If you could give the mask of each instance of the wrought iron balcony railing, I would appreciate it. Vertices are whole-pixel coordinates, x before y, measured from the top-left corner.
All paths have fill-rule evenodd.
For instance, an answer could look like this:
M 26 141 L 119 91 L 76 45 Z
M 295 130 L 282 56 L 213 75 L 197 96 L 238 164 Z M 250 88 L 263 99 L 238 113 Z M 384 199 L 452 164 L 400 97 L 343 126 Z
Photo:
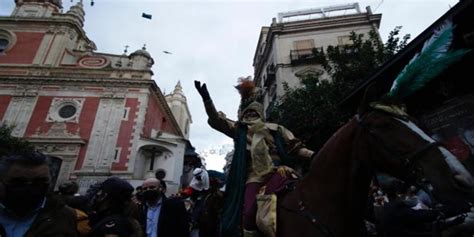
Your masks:
M 321 56 L 324 48 L 320 47 L 318 48 L 304 49 L 294 50 L 290 50 L 290 56 L 291 64 L 293 65 L 309 63 L 322 63 Z

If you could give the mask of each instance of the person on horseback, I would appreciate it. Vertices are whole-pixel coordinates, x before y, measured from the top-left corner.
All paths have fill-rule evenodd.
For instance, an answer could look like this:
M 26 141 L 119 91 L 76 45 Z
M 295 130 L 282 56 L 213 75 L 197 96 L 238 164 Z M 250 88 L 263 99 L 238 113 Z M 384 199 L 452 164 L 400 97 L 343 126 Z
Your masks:
M 303 143 L 299 140 L 287 129 L 281 125 L 265 122 L 263 107 L 258 101 L 258 90 L 250 78 L 242 79 L 237 87 L 242 98 L 237 122 L 226 118 L 225 114 L 216 110 L 205 85 L 195 80 L 195 86 L 203 100 L 208 117 L 208 122 L 211 127 L 234 139 L 235 147 L 234 154 L 226 186 L 226 198 L 222 215 L 221 236 L 236 236 L 240 231 L 242 203 L 243 200 L 243 228 L 244 236 L 260 236 L 256 222 L 257 206 L 256 194 L 265 186 L 265 193 L 273 193 L 284 188 L 291 176 L 291 169 L 283 165 L 291 163 L 290 156 L 310 159 L 316 153 L 304 147 Z

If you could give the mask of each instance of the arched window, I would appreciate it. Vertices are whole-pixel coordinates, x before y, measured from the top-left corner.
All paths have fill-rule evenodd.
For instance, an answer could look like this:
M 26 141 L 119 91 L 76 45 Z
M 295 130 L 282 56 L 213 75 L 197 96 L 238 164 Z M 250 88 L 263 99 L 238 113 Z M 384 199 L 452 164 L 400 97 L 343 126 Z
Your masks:
M 16 41 L 16 35 L 12 32 L 8 30 L 0 28 L 0 54 L 6 53 L 8 51 L 15 45 Z
M 0 38 L 0 53 L 3 53 L 7 48 L 9 44 L 9 40 L 4 38 Z

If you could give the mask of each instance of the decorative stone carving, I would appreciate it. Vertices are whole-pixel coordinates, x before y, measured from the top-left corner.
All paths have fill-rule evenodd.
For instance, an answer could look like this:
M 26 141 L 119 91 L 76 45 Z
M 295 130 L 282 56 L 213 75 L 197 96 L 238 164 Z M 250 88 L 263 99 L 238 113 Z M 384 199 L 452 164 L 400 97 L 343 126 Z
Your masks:
M 78 123 L 84 100 L 83 98 L 54 98 L 51 105 L 46 121 L 49 122 L 67 122 Z
M 32 138 L 63 138 L 76 139 L 80 139 L 79 129 L 74 133 L 72 133 L 68 132 L 65 122 L 55 122 L 48 131 L 44 132 L 41 132 L 39 128 L 36 130 L 35 134 L 32 135 Z
M 109 65 L 110 63 L 110 62 L 106 57 L 96 56 L 84 56 L 79 60 L 78 65 L 81 67 L 94 69 L 98 69 L 103 68 Z

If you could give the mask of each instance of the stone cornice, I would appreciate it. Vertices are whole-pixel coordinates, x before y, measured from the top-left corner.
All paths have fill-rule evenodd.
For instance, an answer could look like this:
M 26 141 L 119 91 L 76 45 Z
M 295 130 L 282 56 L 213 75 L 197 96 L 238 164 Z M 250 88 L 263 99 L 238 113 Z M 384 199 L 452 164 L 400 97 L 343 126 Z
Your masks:
M 89 86 L 112 87 L 110 86 L 119 87 L 145 87 L 156 86 L 152 80 L 146 80 L 110 78 L 99 77 L 95 78 L 89 78 L 59 77 L 37 76 L 23 76 L 13 75 L 15 76 L 0 75 L 0 84 L 11 84 L 16 85 L 20 84 L 37 85 L 45 86 L 48 85 L 59 85 L 82 86 Z
M 145 141 L 149 141 L 161 143 L 163 145 L 171 146 L 176 147 L 179 145 L 176 143 L 171 142 L 167 140 L 156 138 L 151 138 L 142 136 L 139 138 Z
M 55 144 L 78 144 L 83 145 L 87 144 L 87 141 L 83 139 L 75 138 L 53 138 L 45 137 L 43 138 L 26 138 L 26 140 L 32 143 L 37 144 L 50 144 L 48 143 Z
M 46 66 L 26 65 L 18 65 L 0 64 L 0 77 L 5 76 L 46 76 L 52 78 L 59 78 L 63 77 L 70 78 L 113 78 L 123 80 L 140 80 L 140 78 L 133 77 L 131 78 L 123 78 L 119 76 L 128 73 L 134 75 L 147 76 L 152 74 L 152 70 L 143 70 L 127 68 L 115 68 L 109 67 L 93 69 L 95 68 L 85 68 L 74 66 L 50 67 Z
M 0 21 L 2 25 L 6 25 L 10 23 L 15 28 L 11 29 L 15 31 L 22 28 L 17 28 L 21 24 L 30 24 L 35 25 L 35 30 L 38 30 L 38 25 L 44 24 L 44 28 L 44 32 L 48 31 L 50 26 L 65 26 L 74 28 L 78 33 L 80 35 L 85 39 L 88 44 L 92 42 L 87 36 L 84 30 L 80 24 L 75 20 L 71 18 L 67 17 L 63 17 L 62 15 L 54 15 L 53 17 L 45 18 L 20 17 L 4 16 L 0 16 Z

